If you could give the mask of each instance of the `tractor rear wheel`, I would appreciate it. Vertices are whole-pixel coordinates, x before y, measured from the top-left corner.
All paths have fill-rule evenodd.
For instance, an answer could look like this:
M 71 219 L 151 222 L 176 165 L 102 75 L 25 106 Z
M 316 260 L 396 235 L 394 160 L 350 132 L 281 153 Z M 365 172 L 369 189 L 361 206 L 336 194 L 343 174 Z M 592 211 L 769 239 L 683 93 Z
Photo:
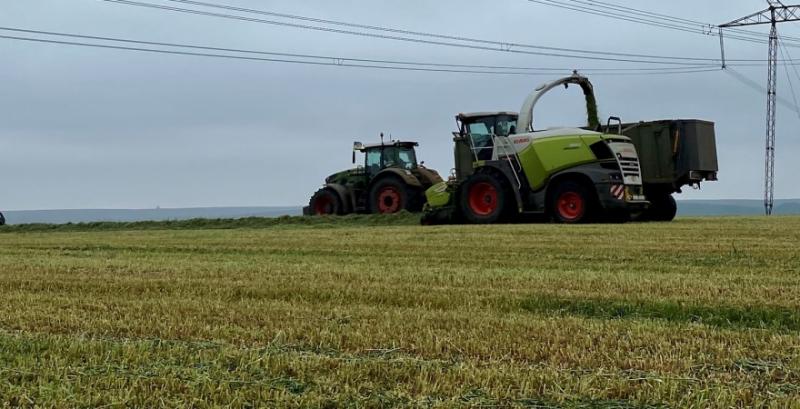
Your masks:
M 374 184 L 370 191 L 370 209 L 372 213 L 385 214 L 392 214 L 397 213 L 403 210 L 411 211 L 420 210 L 414 208 L 415 204 L 415 195 L 412 189 L 408 187 L 406 183 L 399 179 L 394 177 L 387 177 Z
M 340 215 L 344 213 L 343 204 L 338 194 L 331 190 L 326 188 L 324 188 L 317 191 L 310 199 L 309 208 L 312 215 Z
M 507 188 L 501 179 L 494 175 L 486 173 L 480 173 L 472 176 L 465 181 L 460 189 L 459 210 L 461 214 L 468 222 L 476 224 L 490 224 L 499 222 L 507 215 L 508 201 Z
M 551 196 L 549 210 L 555 222 L 570 224 L 586 223 L 591 221 L 596 211 L 596 202 L 590 190 L 582 184 L 569 180 L 560 183 Z

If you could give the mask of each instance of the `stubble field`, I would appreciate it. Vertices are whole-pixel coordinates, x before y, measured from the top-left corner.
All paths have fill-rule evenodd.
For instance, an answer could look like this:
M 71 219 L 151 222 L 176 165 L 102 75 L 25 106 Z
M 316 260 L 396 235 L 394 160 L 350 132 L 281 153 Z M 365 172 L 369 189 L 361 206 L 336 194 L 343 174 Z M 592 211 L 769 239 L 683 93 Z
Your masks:
M 0 229 L 0 407 L 444 407 L 561 407 L 592 408 L 681 407 L 800 407 L 800 218 L 686 218 L 673 223 L 575 226 L 537 225 L 420 227 L 408 216 L 387 223 L 269 223 L 263 226 L 211 224 L 205 226 L 175 225 Z

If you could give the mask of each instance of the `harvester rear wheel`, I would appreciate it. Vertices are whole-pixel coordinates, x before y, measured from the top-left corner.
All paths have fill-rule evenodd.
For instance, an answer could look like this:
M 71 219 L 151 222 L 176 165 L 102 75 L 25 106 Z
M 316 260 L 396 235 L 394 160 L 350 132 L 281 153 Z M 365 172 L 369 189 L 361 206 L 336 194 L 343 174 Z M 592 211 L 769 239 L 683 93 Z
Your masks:
M 393 214 L 403 210 L 414 211 L 419 209 L 414 209 L 414 192 L 402 181 L 394 177 L 387 177 L 377 182 L 370 190 L 370 209 L 372 213 L 387 214 Z
M 589 190 L 582 184 L 569 180 L 560 183 L 551 197 L 550 206 L 550 212 L 554 220 L 559 223 L 576 224 L 590 222 L 596 211 L 595 201 Z
M 507 189 L 501 180 L 497 177 L 491 174 L 485 173 L 481 173 L 471 176 L 461 187 L 460 192 L 459 209 L 461 214 L 468 222 L 476 224 L 489 224 L 501 221 L 506 214 L 507 204 Z
M 309 207 L 312 215 L 339 215 L 343 214 L 343 204 L 338 194 L 327 188 L 324 188 L 317 191 L 310 200 Z

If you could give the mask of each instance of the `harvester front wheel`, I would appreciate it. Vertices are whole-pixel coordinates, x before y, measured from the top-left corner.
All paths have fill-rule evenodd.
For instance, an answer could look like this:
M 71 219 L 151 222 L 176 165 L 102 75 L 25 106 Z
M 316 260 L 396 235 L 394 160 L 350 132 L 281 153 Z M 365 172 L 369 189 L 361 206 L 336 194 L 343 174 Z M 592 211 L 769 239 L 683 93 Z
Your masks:
M 464 182 L 460 190 L 459 210 L 461 214 L 468 222 L 476 224 L 491 224 L 501 221 L 506 213 L 507 203 L 507 190 L 501 180 L 497 177 L 491 174 L 485 173 L 480 173 L 472 176 Z
M 412 193 L 406 184 L 397 178 L 392 177 L 388 177 L 377 182 L 370 190 L 370 208 L 372 213 L 387 214 L 393 214 L 403 210 L 414 211 L 413 206 Z
M 554 193 L 551 197 L 550 211 L 554 220 L 559 223 L 574 224 L 590 222 L 596 210 L 594 201 L 590 191 L 582 184 L 572 181 L 564 181 L 558 185 Z
M 338 194 L 327 188 L 324 188 L 317 191 L 310 200 L 309 208 L 312 215 L 339 215 L 343 214 L 343 204 Z

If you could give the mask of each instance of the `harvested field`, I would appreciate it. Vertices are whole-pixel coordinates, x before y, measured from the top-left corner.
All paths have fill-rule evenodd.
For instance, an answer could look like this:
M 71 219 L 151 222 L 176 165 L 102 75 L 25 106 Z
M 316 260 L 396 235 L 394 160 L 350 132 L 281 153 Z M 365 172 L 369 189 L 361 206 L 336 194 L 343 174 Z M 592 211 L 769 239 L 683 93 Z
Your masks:
M 800 407 L 800 218 L 692 218 L 664 224 L 566 226 L 539 224 L 529 225 L 420 227 L 409 215 L 392 218 L 345 218 L 329 224 L 325 219 L 116 225 L 14 226 L 0 229 L 0 374 L 0 406 L 111 407 L 537 407 L 614 408 L 663 407 Z

